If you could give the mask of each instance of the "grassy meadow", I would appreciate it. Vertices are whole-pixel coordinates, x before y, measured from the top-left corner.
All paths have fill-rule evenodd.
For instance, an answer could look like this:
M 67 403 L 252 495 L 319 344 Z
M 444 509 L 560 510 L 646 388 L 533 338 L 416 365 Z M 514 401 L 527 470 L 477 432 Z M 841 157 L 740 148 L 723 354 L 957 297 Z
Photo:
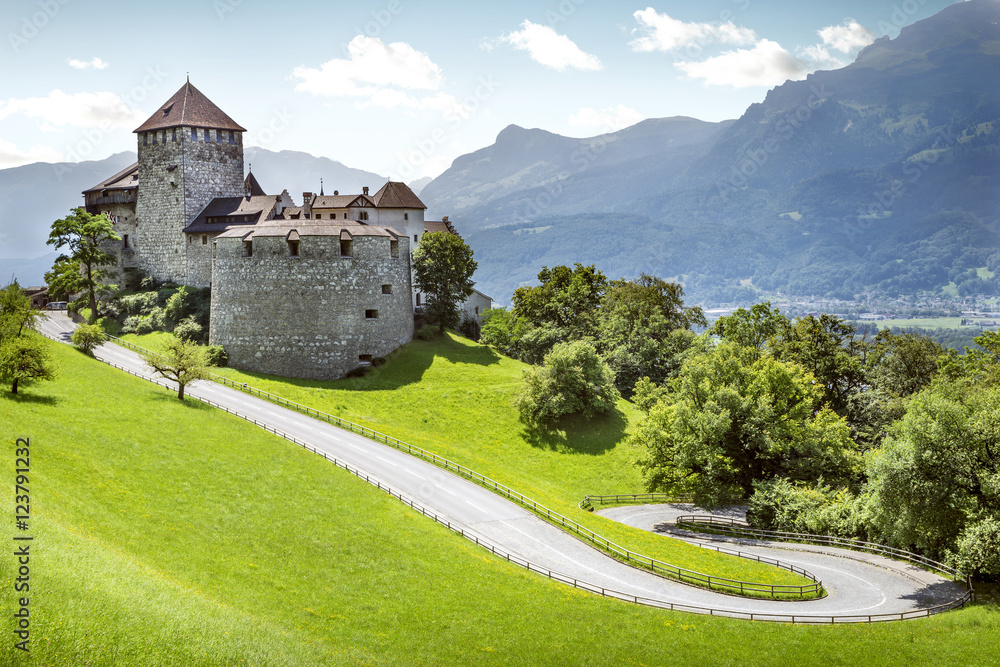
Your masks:
M 810 627 L 755 623 L 661 611 L 588 595 L 529 573 L 492 556 L 326 461 L 226 414 L 118 372 L 67 347 L 52 344 L 59 379 L 26 387 L 18 397 L 0 391 L 0 422 L 4 434 L 8 492 L 0 493 L 0 513 L 13 517 L 14 438 L 31 437 L 31 656 L 12 648 L 13 556 L 0 556 L 0 573 L 6 585 L 0 599 L 8 630 L 0 647 L 0 665 L 606 665 L 997 664 L 992 638 L 1000 632 L 1000 607 L 990 601 L 926 620 L 867 626 Z M 4 521 L 7 543 L 14 534 L 13 521 Z
M 565 420 L 556 430 L 536 431 L 525 429 L 512 405 L 525 365 L 459 336 L 449 334 L 432 341 L 415 340 L 392 354 L 387 365 L 371 369 L 365 377 L 331 381 L 306 381 L 248 373 L 227 368 L 214 370 L 219 374 L 390 435 L 450 459 L 513 488 L 635 552 L 714 576 L 770 584 L 802 585 L 812 583 L 799 575 L 744 559 L 730 557 L 624 525 L 579 509 L 578 503 L 586 495 L 642 492 L 641 476 L 634 462 L 639 453 L 624 441 L 630 425 L 641 416 L 631 404 L 621 400 L 617 415 L 587 423 Z M 125 337 L 126 341 L 157 350 L 172 334 L 160 333 Z

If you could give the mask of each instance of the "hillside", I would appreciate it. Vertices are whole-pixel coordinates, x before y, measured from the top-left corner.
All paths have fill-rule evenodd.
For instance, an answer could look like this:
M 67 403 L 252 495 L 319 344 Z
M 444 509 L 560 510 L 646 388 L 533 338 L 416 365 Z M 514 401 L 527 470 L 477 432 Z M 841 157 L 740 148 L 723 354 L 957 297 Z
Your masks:
M 974 0 L 953 5 L 933 17 L 904 28 L 895 40 L 883 38 L 862 51 L 854 63 L 839 70 L 813 73 L 805 81 L 789 82 L 770 91 L 765 100 L 695 143 L 616 165 L 597 155 L 587 170 L 558 180 L 537 150 L 563 156 L 576 141 L 538 131 L 504 130 L 492 146 L 462 158 L 423 191 L 436 210 L 466 211 L 470 220 L 453 216 L 478 254 L 480 287 L 503 301 L 519 285 L 531 282 L 542 264 L 595 263 L 610 276 L 634 276 L 643 271 L 684 279 L 693 298 L 709 301 L 751 300 L 762 291 L 850 297 L 869 290 L 892 295 L 939 289 L 953 282 L 961 294 L 998 293 L 997 280 L 980 280 L 975 269 L 1000 264 L 1000 2 Z M 456 186 L 456 180 L 469 182 L 472 194 Z M 533 179 L 513 179 L 524 170 Z
M 60 379 L 28 388 L 17 398 L 0 392 L 0 420 L 11 441 L 16 433 L 31 437 L 32 548 L 44 556 L 32 562 L 32 664 L 144 665 L 485 664 L 703 664 L 707 661 L 741 664 L 798 665 L 803 654 L 835 656 L 846 664 L 910 664 L 947 659 L 950 664 L 982 664 L 982 641 L 998 631 L 996 614 L 982 604 L 922 621 L 838 627 L 796 627 L 672 613 L 604 599 L 560 586 L 495 558 L 349 474 L 236 418 L 193 402 L 180 403 L 167 391 L 115 371 L 64 346 L 53 346 Z M 0 648 L 3 664 L 28 664 L 7 641 Z M 0 577 L 12 578 L 12 557 L 0 559 Z M 5 493 L 0 508 L 11 517 L 14 497 Z

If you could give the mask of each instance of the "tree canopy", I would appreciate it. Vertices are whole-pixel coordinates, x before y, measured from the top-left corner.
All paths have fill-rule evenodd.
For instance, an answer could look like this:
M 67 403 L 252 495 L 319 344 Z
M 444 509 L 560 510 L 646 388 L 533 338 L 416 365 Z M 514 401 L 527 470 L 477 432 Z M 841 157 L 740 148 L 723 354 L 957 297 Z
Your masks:
M 16 280 L 0 291 L 0 382 L 11 384 L 11 394 L 17 394 L 19 386 L 38 380 L 50 380 L 54 378 L 54 371 L 50 359 L 47 342 L 34 332 L 42 313 L 31 308 L 31 302 Z
M 191 341 L 183 341 L 175 337 L 171 337 L 161 355 L 151 351 L 141 354 L 144 363 L 157 374 L 178 384 L 178 398 L 183 401 L 186 385 L 196 380 L 208 378 L 208 362 L 205 348 Z
M 53 222 L 47 243 L 58 249 L 66 247 L 70 254 L 59 257 L 52 270 L 45 276 L 50 285 L 54 285 L 57 292 L 69 294 L 81 290 L 86 294 L 91 323 L 99 317 L 97 293 L 105 286 L 103 282 L 112 272 L 109 268 L 117 262 L 115 256 L 106 250 L 106 244 L 120 240 L 107 216 L 87 213 L 83 208 L 76 208 L 66 217 Z

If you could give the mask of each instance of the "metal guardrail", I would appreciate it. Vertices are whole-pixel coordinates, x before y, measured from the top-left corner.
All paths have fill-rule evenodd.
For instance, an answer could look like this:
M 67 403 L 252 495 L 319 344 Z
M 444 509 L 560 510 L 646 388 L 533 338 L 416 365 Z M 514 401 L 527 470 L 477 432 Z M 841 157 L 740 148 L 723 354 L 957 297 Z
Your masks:
M 672 502 L 691 502 L 694 498 L 689 495 L 678 495 L 663 493 L 644 493 L 638 494 L 596 495 L 585 495 L 578 505 L 582 509 L 586 511 L 593 511 L 594 504 L 603 505 L 618 505 L 633 502 L 665 503 Z
M 797 624 L 831 624 L 866 623 L 907 620 L 926 617 L 963 606 L 975 598 L 969 583 L 969 590 L 961 599 L 929 608 L 892 614 L 826 616 L 742 612 L 667 602 L 633 595 L 594 585 L 545 568 L 496 547 L 447 519 L 430 511 L 363 472 L 298 439 L 271 426 L 207 399 L 193 396 L 198 400 L 217 407 L 321 456 L 389 494 L 415 510 L 445 526 L 494 554 L 529 571 L 545 575 L 550 579 L 599 595 L 637 604 L 675 611 L 741 619 L 762 622 L 779 622 Z M 168 384 L 140 374 L 112 362 L 101 360 L 115 368 L 168 389 L 173 389 Z M 123 340 L 130 347 L 146 351 Z M 602 498 L 605 496 L 589 496 L 585 498 Z M 43 334 L 59 342 L 55 337 Z M 627 494 L 631 496 L 646 494 Z M 669 494 L 655 494 L 665 496 Z
M 943 576 L 964 582 L 971 591 L 971 580 L 969 576 L 952 567 L 917 554 L 885 545 L 841 537 L 764 530 L 753 528 L 744 521 L 727 517 L 720 517 L 712 515 L 683 515 L 676 518 L 675 522 L 678 527 L 706 527 L 716 531 L 737 536 L 744 536 L 843 548 L 885 556 L 892 559 L 910 562 Z

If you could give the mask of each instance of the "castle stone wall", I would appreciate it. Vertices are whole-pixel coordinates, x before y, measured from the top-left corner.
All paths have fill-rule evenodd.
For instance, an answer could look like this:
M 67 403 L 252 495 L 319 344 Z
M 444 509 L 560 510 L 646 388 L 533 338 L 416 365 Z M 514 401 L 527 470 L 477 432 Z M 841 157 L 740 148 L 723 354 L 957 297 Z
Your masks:
M 412 339 L 413 325 L 408 240 L 400 238 L 398 258 L 391 257 L 389 236 L 358 236 L 353 239 L 353 258 L 340 257 L 340 236 L 302 236 L 299 245 L 299 257 L 291 257 L 284 236 L 254 237 L 251 257 L 246 257 L 242 239 L 225 236 L 216 240 L 213 267 L 210 343 L 225 346 L 233 367 L 257 372 L 313 379 L 339 378 L 371 357 L 383 356 Z M 365 311 L 377 311 L 377 318 L 367 317 Z M 383 285 L 391 286 L 391 294 L 383 294 Z
M 196 287 L 209 287 L 212 279 L 212 252 L 214 239 L 218 234 L 186 234 L 187 277 L 185 284 Z
M 234 143 L 229 143 L 228 133 L 224 133 L 220 144 L 218 131 L 210 130 L 206 141 L 206 129 L 196 128 L 197 139 L 192 139 L 192 127 L 179 127 L 138 134 L 139 182 L 137 206 L 138 231 L 142 239 L 142 246 L 138 248 L 141 268 L 160 280 L 189 284 L 188 271 L 187 240 L 182 231 L 213 198 L 243 195 L 243 158 L 242 133 L 234 132 Z

